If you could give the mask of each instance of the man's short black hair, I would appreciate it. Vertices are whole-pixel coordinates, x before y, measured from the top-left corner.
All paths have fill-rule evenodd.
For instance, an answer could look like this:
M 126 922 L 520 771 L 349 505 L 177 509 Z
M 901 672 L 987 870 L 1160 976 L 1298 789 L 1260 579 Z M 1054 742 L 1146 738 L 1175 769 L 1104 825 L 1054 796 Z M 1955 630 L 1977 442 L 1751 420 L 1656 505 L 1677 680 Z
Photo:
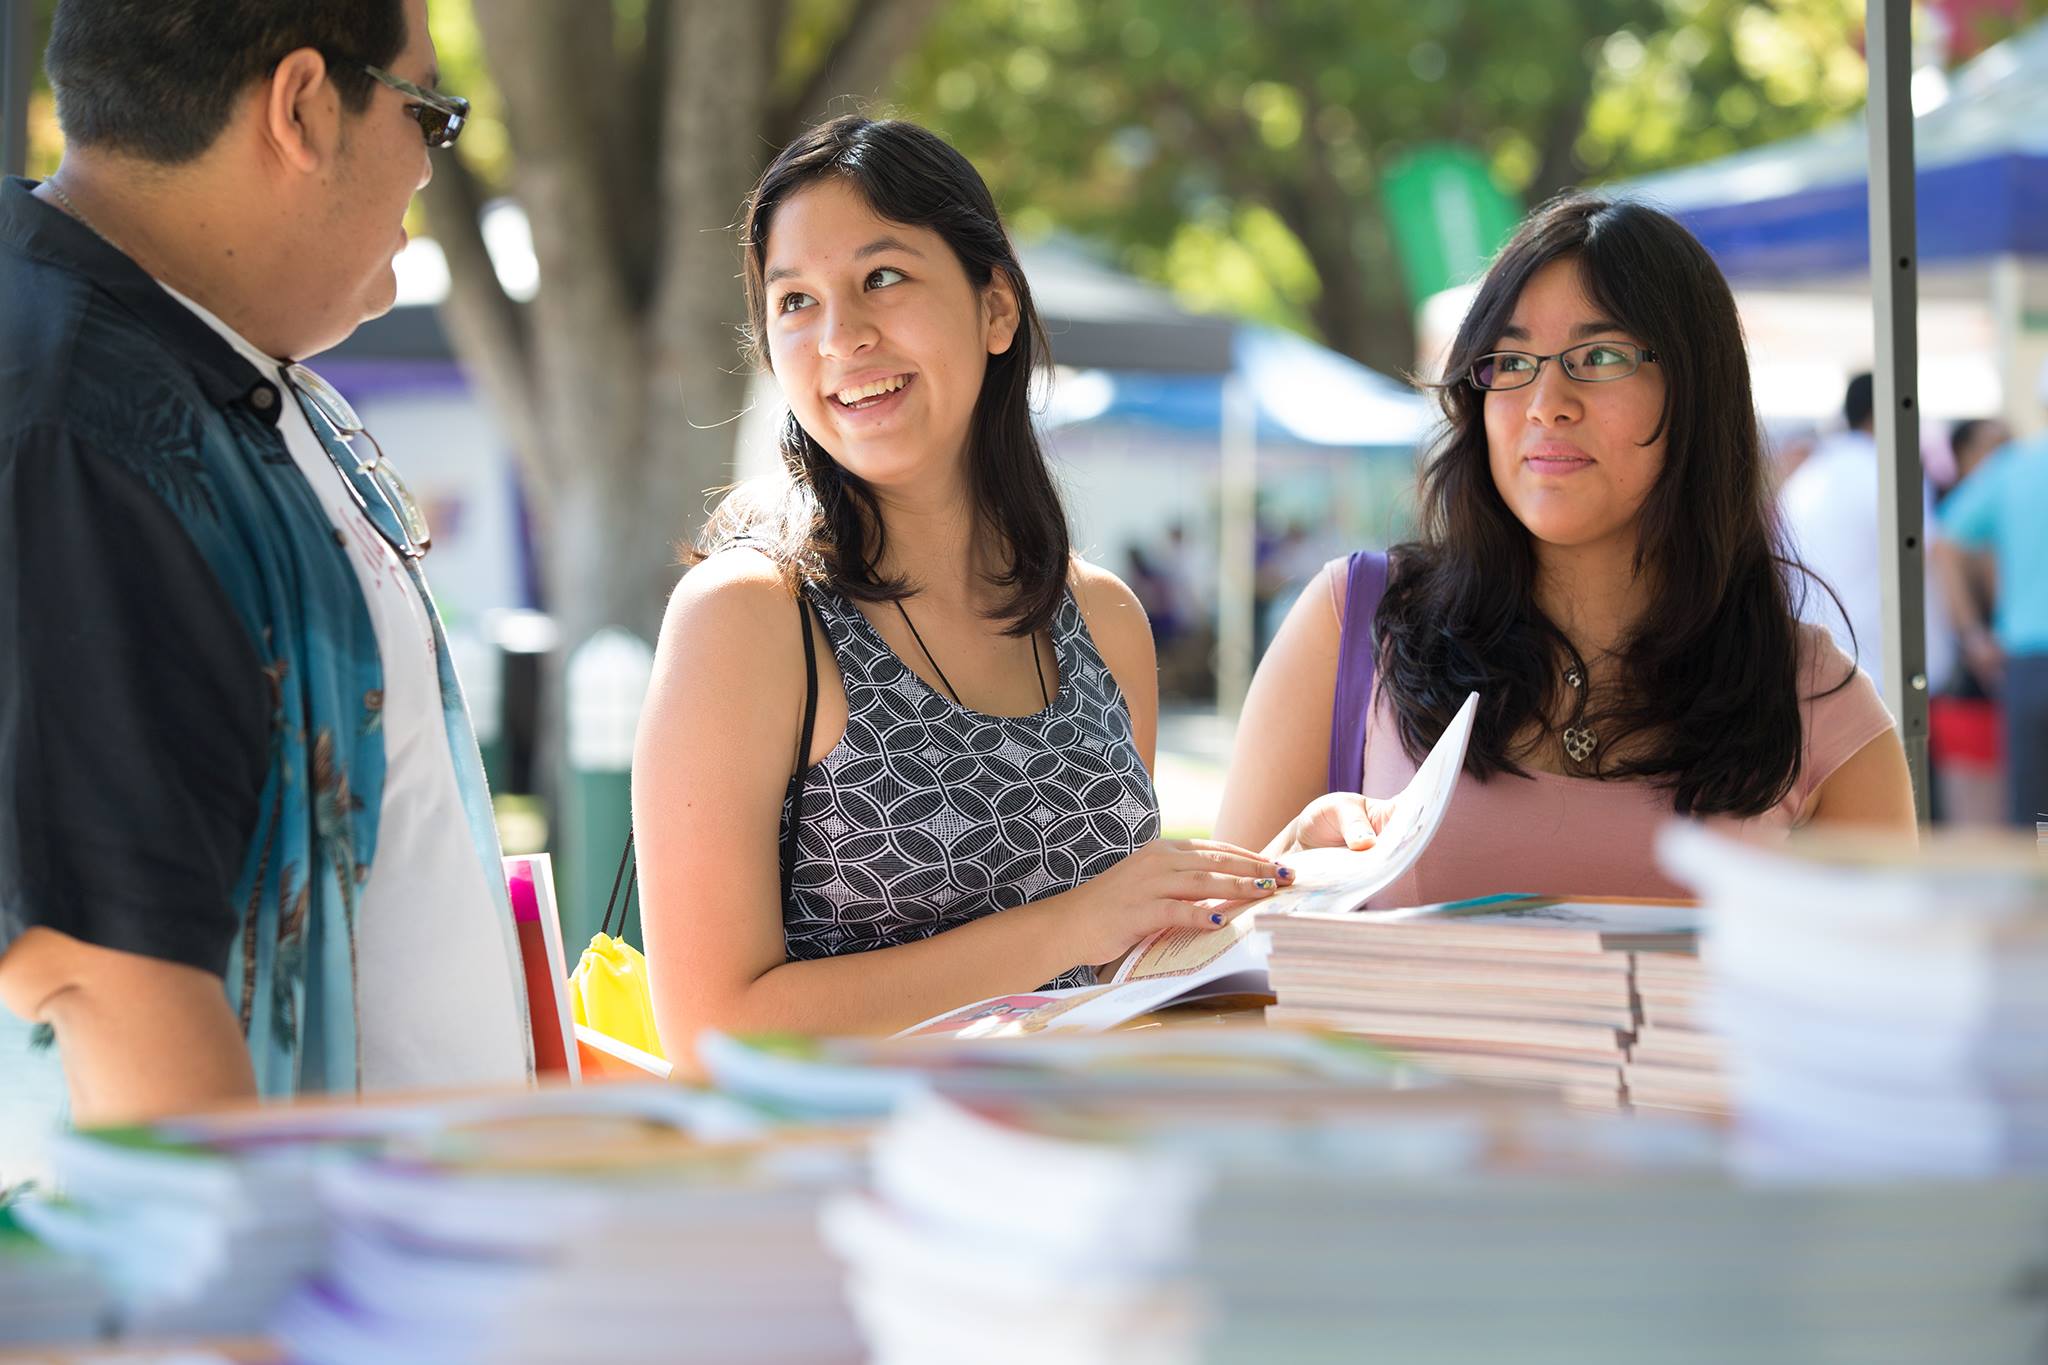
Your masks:
M 1871 426 L 1874 418 L 1874 381 L 1872 373 L 1858 373 L 1849 381 L 1844 400 L 1844 416 L 1847 426 L 1854 431 Z
M 236 99 L 295 49 L 313 48 L 325 55 L 344 107 L 355 113 L 367 102 L 373 83 L 361 64 L 388 65 L 404 50 L 408 34 L 403 0 L 57 0 L 46 64 L 64 137 L 81 146 L 102 148 L 163 164 L 185 163 L 205 153 L 226 126 Z

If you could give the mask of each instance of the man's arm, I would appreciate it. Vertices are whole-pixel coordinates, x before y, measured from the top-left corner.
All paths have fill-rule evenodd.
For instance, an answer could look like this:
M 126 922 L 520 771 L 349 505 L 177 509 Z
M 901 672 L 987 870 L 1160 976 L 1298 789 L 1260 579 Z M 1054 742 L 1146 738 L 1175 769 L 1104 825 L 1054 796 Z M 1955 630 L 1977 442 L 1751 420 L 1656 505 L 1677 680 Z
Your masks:
M 0 672 L 0 1005 L 55 1029 L 77 1120 L 91 1124 L 137 1118 L 253 1093 L 252 1065 L 223 981 L 240 921 L 233 904 L 268 768 L 269 693 L 248 632 L 190 535 L 149 485 L 120 460 L 80 445 L 75 434 L 39 426 L 0 437 Z
M 51 1025 L 56 1033 L 69 1090 L 72 1117 L 81 1127 L 139 1121 L 255 1096 L 255 1083 L 246 1045 L 217 976 L 194 967 L 93 945 L 45 927 L 27 929 L 0 957 L 0 1003 L 24 1019 Z
M 1954 542 L 1937 535 L 1928 542 L 1929 564 L 1971 673 L 1988 693 L 1998 693 L 2003 678 L 2003 653 L 1984 616 L 1977 596 L 1970 586 L 1967 551 Z
M 1999 503 L 2006 462 L 1995 455 L 1952 491 L 1931 528 L 1928 541 L 1929 566 L 1972 674 L 1987 691 L 1996 693 L 2003 681 L 2003 654 L 1969 582 L 1968 553 L 1988 548 L 1996 534 Z

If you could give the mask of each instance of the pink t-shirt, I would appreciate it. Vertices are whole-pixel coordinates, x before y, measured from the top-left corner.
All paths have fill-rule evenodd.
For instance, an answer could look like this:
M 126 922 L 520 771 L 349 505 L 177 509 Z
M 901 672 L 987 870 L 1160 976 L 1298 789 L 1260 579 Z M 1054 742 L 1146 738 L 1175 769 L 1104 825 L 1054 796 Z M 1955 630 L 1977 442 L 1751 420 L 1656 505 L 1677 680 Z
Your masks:
M 1600 780 L 1534 772 L 1528 778 L 1499 773 L 1483 783 L 1464 773 L 1437 834 L 1415 866 L 1370 903 L 1377 908 L 1435 903 L 1503 892 L 1643 898 L 1685 896 L 1692 893 L 1657 869 L 1654 837 L 1660 825 L 1675 818 L 1669 792 L 1642 782 Z M 1746 832 L 1781 838 L 1807 819 L 1813 794 L 1844 762 L 1894 724 L 1868 675 L 1854 666 L 1822 627 L 1800 625 L 1803 758 L 1792 789 L 1779 805 L 1736 826 Z M 1376 690 L 1365 750 L 1364 792 L 1387 797 L 1403 789 L 1417 769 L 1401 745 L 1383 696 Z M 1853 669 L 1848 685 L 1832 690 Z

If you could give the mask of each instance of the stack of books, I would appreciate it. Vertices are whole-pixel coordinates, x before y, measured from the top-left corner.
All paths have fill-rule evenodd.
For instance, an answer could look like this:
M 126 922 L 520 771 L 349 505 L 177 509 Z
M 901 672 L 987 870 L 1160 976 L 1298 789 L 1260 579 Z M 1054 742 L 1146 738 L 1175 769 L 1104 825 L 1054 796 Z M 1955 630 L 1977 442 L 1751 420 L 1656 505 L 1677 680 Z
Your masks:
M 2036 1362 L 2048 1333 L 2048 1303 L 2031 1291 L 2048 1244 L 2048 1181 L 1753 1187 L 1707 1171 L 1647 1173 L 1618 1158 L 1605 1171 L 1480 1171 L 1459 1179 L 1376 1179 L 1324 1170 L 1264 1171 L 1224 1177 L 1198 1219 L 1192 1277 L 1214 1325 L 1199 1358 L 1205 1361 L 1425 1361 L 1435 1365 L 1574 1365 L 1856 1362 L 1860 1365 Z M 1665 1121 L 1640 1117 L 1613 1121 L 1642 1131 Z
M 1708 1016 L 1723 1045 L 1743 1169 L 1769 1176 L 1989 1176 L 2012 1171 L 2048 1171 L 2048 866 L 2023 837 L 2008 843 L 1977 835 L 1933 839 L 1921 850 L 1897 841 L 1812 840 L 1770 850 L 1697 828 L 1673 826 L 1659 841 L 1666 868 L 1699 890 L 1712 917 L 1705 958 L 1713 973 Z
M 580 1256 L 614 1256 L 629 1240 L 585 1239 L 618 1209 L 674 1209 L 679 1188 L 711 1184 L 746 1206 L 749 1226 L 779 1227 L 812 1247 L 814 1285 L 837 1282 L 815 1238 L 816 1187 L 778 1224 L 767 1210 L 784 1192 L 767 1174 L 778 1158 L 749 1155 L 781 1131 L 755 1108 L 716 1094 L 653 1083 L 551 1088 L 448 1098 L 408 1096 L 357 1104 L 311 1102 L 62 1135 L 52 1150 L 57 1197 L 21 1199 L 9 1209 L 45 1250 L 89 1267 L 108 1330 L 132 1337 L 233 1337 L 280 1330 L 304 1359 L 453 1360 L 460 1341 L 486 1343 L 481 1360 L 518 1354 L 494 1334 L 548 1284 L 574 1284 Z M 855 1138 L 841 1133 L 799 1159 L 803 1180 L 856 1178 Z M 698 1274 L 706 1290 L 746 1300 L 731 1280 Z M 500 1171 L 549 1168 L 552 1178 L 482 1180 Z M 777 1263 L 798 1267 L 802 1256 L 785 1241 L 776 1246 Z M 744 1280 L 760 1270 L 721 1250 Z M 672 1261 L 688 1258 L 671 1225 Z M 853 1340 L 841 1308 L 837 1341 Z M 662 1296 L 672 1306 L 688 1298 L 669 1288 Z M 687 1314 L 670 1306 L 671 1326 Z
M 18 1222 L 47 1249 L 89 1265 L 103 1288 L 108 1327 L 131 1336 L 234 1336 L 260 1331 L 282 1298 L 322 1262 L 326 1233 L 313 1198 L 314 1169 L 335 1152 L 331 1144 L 246 1138 L 212 1122 L 67 1133 L 55 1138 L 50 1152 L 57 1197 L 26 1196 L 12 1207 Z
M 320 1365 L 373 1360 L 392 1365 L 455 1365 L 531 1361 L 846 1363 L 860 1358 L 859 1338 L 844 1303 L 840 1273 L 821 1245 L 818 1223 L 822 1197 L 859 1179 L 866 1132 L 793 1127 L 719 1139 L 628 1113 L 505 1119 L 437 1131 L 323 1173 L 320 1194 L 332 1228 L 333 1250 L 321 1274 L 287 1301 L 273 1329 L 294 1360 Z
M 1418 1088 L 1442 1083 L 1363 1039 L 1323 1030 L 1262 1028 L 1248 1022 L 1236 1026 L 1205 1028 L 1149 1028 L 1105 1034 L 1048 1033 L 1029 1038 L 801 1038 L 784 1035 L 740 1037 L 708 1031 L 697 1041 L 698 1058 L 722 1091 L 771 1112 L 812 1120 L 881 1119 L 941 1086 L 955 1096 L 1021 1101 L 1094 1094 L 1106 1087 L 1137 1100 L 1210 1093 L 1220 1075 L 1258 1086 L 1277 1101 L 1296 1095 L 1318 1095 L 1332 1084 L 1381 1090 Z
M 1086 1363 L 1194 1361 L 1213 1315 L 1192 1268 L 1201 1240 L 1240 1232 L 1205 1226 L 1203 1213 L 1221 1171 L 1234 1165 L 1307 1164 L 1323 1170 L 1455 1172 L 1507 1148 L 1518 1098 L 1441 1086 L 1409 1091 L 1331 1082 L 1302 1087 L 1260 1072 L 1210 1068 L 1134 1089 L 1112 1079 L 1076 1076 L 1057 1090 L 1005 1095 L 982 1086 L 955 1096 L 946 1082 L 904 1104 L 874 1140 L 871 1190 L 837 1196 L 825 1206 L 826 1239 L 847 1264 L 848 1294 L 874 1359 L 906 1363 L 983 1359 L 998 1341 L 1005 1357 Z
M 109 1324 L 110 1309 L 109 1294 L 88 1262 L 56 1252 L 22 1229 L 9 1205 L 0 1204 L 0 1348 L 31 1343 L 83 1342 L 98 1337 Z
M 1689 1119 L 1568 1114 L 1540 1097 L 1460 1087 L 1372 1095 L 1336 1086 L 1284 1105 L 1215 1077 L 1205 1098 L 1185 1091 L 1172 1102 L 1070 1094 L 1056 1102 L 928 1094 L 907 1104 L 875 1136 L 872 1187 L 827 1202 L 826 1237 L 846 1263 L 849 1296 L 874 1359 L 909 1365 L 985 1358 L 994 1342 L 1010 1357 L 1096 1363 L 1427 1361 L 1435 1365 L 1752 1361 L 1783 1365 L 1830 1359 L 1920 1365 L 1929 1360 L 2033 1361 L 2048 1326 L 2048 1301 L 2021 1288 L 2048 1249 L 2048 1180 L 2013 1180 L 1978 1186 L 1908 1185 L 1747 1188 L 1727 1177 L 1721 1129 Z
M 1272 1023 L 1310 1024 L 1360 1033 L 1405 1056 L 1454 1075 L 1489 1082 L 1550 1088 L 1578 1106 L 1613 1110 L 1625 1102 L 1623 1070 L 1637 1025 L 1635 974 L 1638 960 L 1689 955 L 1696 944 L 1697 909 L 1680 902 L 1576 900 L 1509 895 L 1395 911 L 1301 910 L 1261 918 L 1271 940 L 1268 974 L 1277 1002 L 1266 1013 Z
M 1623 1074 L 1630 1106 L 1719 1115 L 1729 1112 L 1722 1044 L 1707 1024 L 1704 1012 L 1708 974 L 1701 957 L 1691 952 L 1641 952 L 1634 955 L 1634 982 L 1639 1020 Z

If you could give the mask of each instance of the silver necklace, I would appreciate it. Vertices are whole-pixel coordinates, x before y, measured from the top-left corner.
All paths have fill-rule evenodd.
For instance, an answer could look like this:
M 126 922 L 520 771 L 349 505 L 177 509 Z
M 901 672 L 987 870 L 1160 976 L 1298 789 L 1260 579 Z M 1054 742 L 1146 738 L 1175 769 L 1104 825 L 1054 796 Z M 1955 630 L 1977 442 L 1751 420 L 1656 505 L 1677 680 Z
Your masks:
M 175 290 L 189 298 L 197 296 L 173 282 L 160 272 L 143 264 L 135 254 L 96 225 L 74 202 L 55 178 L 51 177 L 41 182 L 65 211 L 107 245 L 127 258 L 160 284 Z
M 98 227 L 74 202 L 55 178 L 51 177 L 42 182 L 64 210 L 108 246 L 140 265 L 134 254 Z M 163 277 L 152 271 L 147 271 L 161 282 Z
M 122 248 L 96 226 L 76 205 L 58 182 L 52 177 L 41 182 L 65 211 L 103 241 L 119 250 Z
M 77 208 L 53 176 L 45 179 L 42 183 L 71 215 L 84 222 L 84 216 Z
M 1564 680 L 1575 694 L 1573 718 L 1562 731 L 1561 738 L 1566 755 L 1576 764 L 1584 765 L 1595 751 L 1598 743 L 1597 735 L 1589 728 L 1582 725 L 1586 704 L 1585 677 L 1574 665 L 1565 671 Z

